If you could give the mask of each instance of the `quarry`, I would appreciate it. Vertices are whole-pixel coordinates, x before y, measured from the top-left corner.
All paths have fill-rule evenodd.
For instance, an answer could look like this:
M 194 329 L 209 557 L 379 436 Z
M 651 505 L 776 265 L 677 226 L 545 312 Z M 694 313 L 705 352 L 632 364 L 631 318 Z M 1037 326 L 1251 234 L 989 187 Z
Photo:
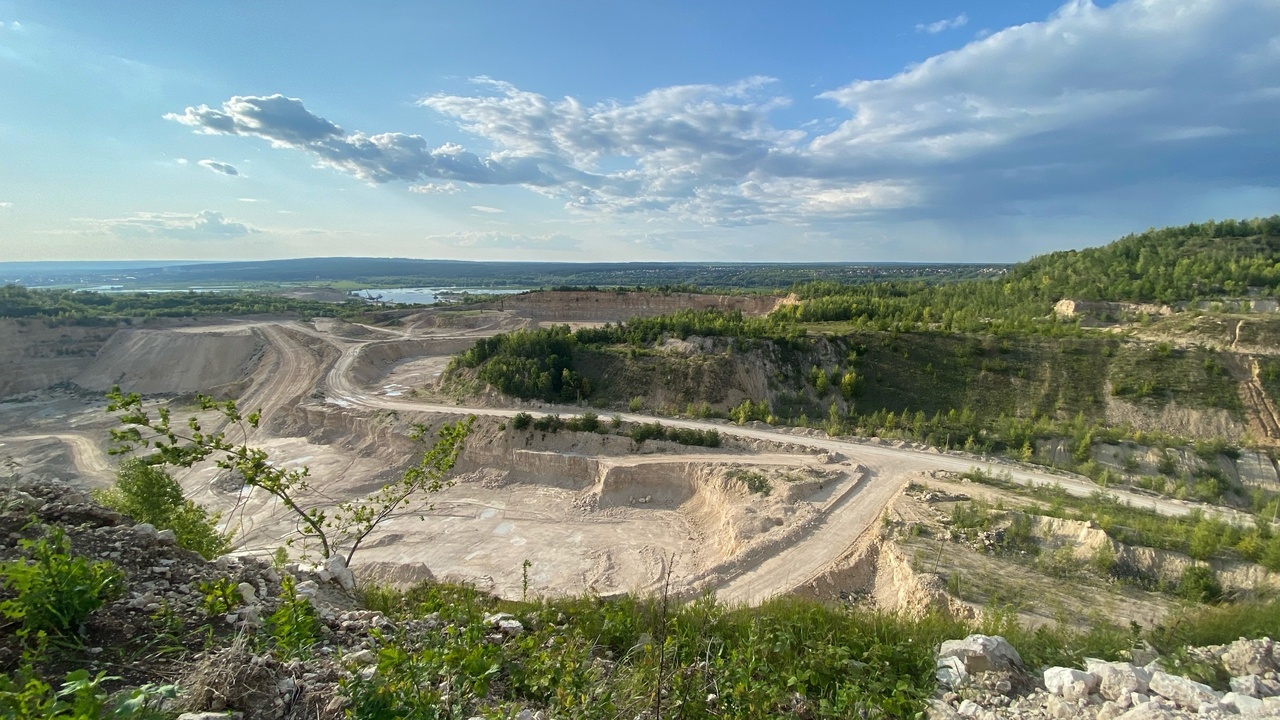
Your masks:
M 309 468 L 314 495 L 336 501 L 364 497 L 403 472 L 418 449 L 408 433 L 415 424 L 433 427 L 470 414 L 477 418 L 450 485 L 381 525 L 353 561 L 357 575 L 401 587 L 429 578 L 463 581 L 500 596 L 593 594 L 713 593 L 722 601 L 751 604 L 791 592 L 835 599 L 864 593 L 886 608 L 920 608 L 962 602 L 928 587 L 911 568 L 912 544 L 882 548 L 881 528 L 920 514 L 905 490 L 979 468 L 1025 485 L 1052 485 L 1082 498 L 1097 490 L 1093 481 L 1053 470 L 896 441 L 828 437 L 818 430 L 663 417 L 666 426 L 716 430 L 724 440 L 718 448 L 689 447 L 661 439 L 637 444 L 622 430 L 655 419 L 642 413 L 602 411 L 600 428 L 593 432 L 517 430 L 512 419 L 519 412 L 570 418 L 588 411 L 585 407 L 513 402 L 491 394 L 457 398 L 441 390 L 441 377 L 452 355 L 495 333 L 559 322 L 598 325 L 628 316 L 669 312 L 685 299 L 604 292 L 515 295 L 483 307 L 415 311 L 378 326 L 325 318 L 306 320 L 266 317 L 122 322 L 108 327 L 82 327 L 7 320 L 6 361 L 0 383 L 0 454 L 9 474 L 40 474 L 98 487 L 110 484 L 118 458 L 106 454 L 113 417 L 104 412 L 101 393 L 116 385 L 168 406 L 177 417 L 202 416 L 193 401 L 197 392 L 236 400 L 242 409 L 261 409 L 263 422 L 245 438 L 285 467 Z M 189 498 L 221 515 L 241 554 L 265 556 L 298 536 L 294 518 L 268 494 L 240 486 L 230 474 L 206 463 L 177 474 Z M 1275 484 L 1274 466 L 1250 456 L 1229 462 L 1231 473 L 1252 483 Z M 786 299 L 703 296 L 701 304 L 762 314 Z M 1195 503 L 1116 490 L 1133 503 L 1173 516 L 1189 513 Z M 1129 450 L 1099 448 L 1099 460 L 1118 465 Z M 1232 510 L 1204 506 L 1200 511 L 1230 519 Z

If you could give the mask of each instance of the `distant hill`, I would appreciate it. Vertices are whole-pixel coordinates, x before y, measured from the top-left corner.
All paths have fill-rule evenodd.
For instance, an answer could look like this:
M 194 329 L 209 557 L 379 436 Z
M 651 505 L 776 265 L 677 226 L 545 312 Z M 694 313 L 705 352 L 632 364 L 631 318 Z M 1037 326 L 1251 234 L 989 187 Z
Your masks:
M 1005 282 L 1039 299 L 1055 300 L 1064 298 L 1111 301 L 1147 301 L 1170 302 L 1249 294 L 1276 295 L 1280 289 L 1280 214 L 1265 218 L 1213 222 L 1154 230 L 1127 236 L 1103 247 L 1051 253 L 1014 266 Z
M 358 257 L 354 258 L 309 258 L 240 262 L 180 263 L 0 263 L 0 283 L 45 286 L 119 285 L 124 289 L 161 287 L 182 289 L 190 286 L 353 283 L 368 287 L 425 286 L 429 287 L 524 288 L 564 286 L 712 288 L 766 290 L 786 289 L 798 282 L 825 280 L 842 283 L 861 283 L 892 279 L 954 280 L 1002 275 L 1007 266 L 994 264 L 852 263 L 761 264 L 755 263 L 597 263 L 469 261 Z

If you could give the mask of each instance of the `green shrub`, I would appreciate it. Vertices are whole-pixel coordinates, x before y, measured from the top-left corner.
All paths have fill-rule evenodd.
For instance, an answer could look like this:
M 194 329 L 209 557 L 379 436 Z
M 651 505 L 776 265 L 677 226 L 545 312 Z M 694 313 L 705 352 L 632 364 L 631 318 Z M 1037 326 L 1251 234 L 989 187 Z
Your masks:
M 22 540 L 19 544 L 31 558 L 30 562 L 23 559 L 0 563 L 0 584 L 16 593 L 16 597 L 0 602 L 0 613 L 11 619 L 20 620 L 26 630 L 33 632 L 43 631 L 58 635 L 79 635 L 84 622 L 92 612 L 124 590 L 124 576 L 114 565 L 106 561 L 90 562 L 87 558 L 70 555 L 70 543 L 61 528 L 54 528 L 47 537 L 36 540 Z
M 525 412 L 518 412 L 512 419 L 512 427 L 516 430 L 524 430 L 530 427 L 533 419 L 529 413 Z
M 98 720 L 102 718 L 149 720 L 169 717 L 158 710 L 161 701 L 177 696 L 177 687 L 145 685 L 130 692 L 112 697 L 100 687 L 105 681 L 120 679 L 106 677 L 104 672 L 92 677 L 83 669 L 73 671 L 66 675 L 62 688 L 56 692 L 48 684 L 34 676 L 28 668 L 23 668 L 15 678 L 0 673 L 0 717 L 27 720 Z
M 148 465 L 137 459 L 129 459 L 123 463 L 117 473 L 117 482 L 112 488 L 95 493 L 96 499 L 105 506 L 129 516 L 137 522 L 151 524 L 160 529 L 173 529 L 179 546 L 195 551 L 209 560 L 225 553 L 230 549 L 230 537 L 218 530 L 219 514 L 211 515 L 203 508 L 183 496 L 182 488 L 176 481 L 159 467 Z
M 1179 580 L 1178 589 L 1178 595 L 1193 602 L 1207 603 L 1214 602 L 1220 599 L 1222 595 L 1222 588 L 1212 568 L 1202 565 L 1196 565 L 1187 569 Z
M 319 638 L 321 625 L 316 612 L 309 599 L 297 593 L 295 579 L 288 572 L 282 576 L 281 606 L 268 618 L 266 625 L 268 632 L 278 653 L 285 658 L 304 658 L 308 656 L 311 648 Z
M 202 582 L 198 584 L 197 588 L 202 595 L 202 604 L 206 612 L 211 616 L 226 615 L 239 606 L 243 599 L 239 593 L 237 585 L 229 578 L 223 577 L 214 581 Z

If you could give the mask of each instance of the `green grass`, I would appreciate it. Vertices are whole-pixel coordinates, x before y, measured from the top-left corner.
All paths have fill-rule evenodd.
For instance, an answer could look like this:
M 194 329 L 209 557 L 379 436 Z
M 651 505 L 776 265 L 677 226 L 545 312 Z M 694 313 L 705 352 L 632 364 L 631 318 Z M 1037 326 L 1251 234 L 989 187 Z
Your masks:
M 586 719 L 665 715 L 692 718 L 853 717 L 886 718 L 914 717 L 934 690 L 933 655 L 939 643 L 977 632 L 1003 635 L 1015 646 L 1031 672 L 1051 665 L 1081 666 L 1085 657 L 1122 660 L 1145 638 L 1164 650 L 1184 641 L 1201 644 L 1272 634 L 1280 619 L 1277 602 L 1188 609 L 1148 633 L 1092 617 L 1083 628 L 1076 618 L 1034 628 L 1021 625 L 1014 611 L 991 607 L 978 624 L 935 614 L 913 619 L 877 611 L 792 598 L 775 600 L 755 609 L 727 607 L 704 597 L 684 604 L 655 598 L 582 596 L 521 602 L 496 600 L 464 585 L 422 584 L 403 593 L 375 588 L 363 590 L 363 604 L 399 620 L 434 615 L 444 626 L 414 637 L 394 640 L 380 652 L 379 671 L 368 679 L 354 678 L 345 684 L 357 716 L 376 716 L 379 709 L 428 705 L 449 711 L 441 717 L 496 716 L 526 708 L 546 710 L 549 716 Z M 494 631 L 481 622 L 486 612 L 507 611 L 523 624 L 524 632 L 499 644 L 486 638 Z
M 401 618 L 438 613 L 449 629 L 429 633 L 413 653 L 384 650 L 378 675 L 347 687 L 361 711 L 424 700 L 442 682 L 452 683 L 449 701 L 462 713 L 498 712 L 526 707 L 545 708 L 554 717 L 611 718 L 657 712 L 691 718 L 763 718 L 799 714 L 814 718 L 873 717 L 910 717 L 921 711 L 933 687 L 933 649 L 943 640 L 968 634 L 969 626 L 941 615 L 915 619 L 784 598 L 755 609 L 732 609 L 705 598 L 682 604 L 659 599 L 579 597 L 527 602 L 500 602 L 460 586 L 422 585 L 402 594 L 379 589 L 365 590 L 365 605 Z M 497 647 L 483 638 L 490 630 L 479 625 L 484 612 L 509 611 L 525 626 L 526 632 Z
M 1111 368 L 1112 393 L 1118 397 L 1154 407 L 1161 407 L 1173 401 L 1186 406 L 1227 410 L 1236 419 L 1243 418 L 1243 411 L 1236 384 L 1225 367 L 1220 353 L 1199 347 L 1185 349 L 1172 347 L 1167 343 L 1150 344 L 1126 343 L 1119 346 Z

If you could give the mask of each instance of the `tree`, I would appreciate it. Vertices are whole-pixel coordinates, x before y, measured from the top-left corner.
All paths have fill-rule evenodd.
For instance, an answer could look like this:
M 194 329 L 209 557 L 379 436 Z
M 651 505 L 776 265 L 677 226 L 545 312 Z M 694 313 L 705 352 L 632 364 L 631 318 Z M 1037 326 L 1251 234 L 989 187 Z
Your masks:
M 135 457 L 123 462 L 117 473 L 117 482 L 113 487 L 95 493 L 95 498 L 105 506 L 129 516 L 138 522 L 149 523 L 160 529 L 174 530 L 177 545 L 197 552 L 209 560 L 230 550 L 230 534 L 218 531 L 219 515 L 210 513 L 184 496 L 180 485 L 161 468 L 147 464 Z
M 168 407 L 156 407 L 154 418 L 137 393 L 125 394 L 116 386 L 108 394 L 108 412 L 117 412 L 122 429 L 113 429 L 111 454 L 123 454 L 146 448 L 151 451 L 141 458 L 146 465 L 188 467 L 212 458 L 217 467 L 237 473 L 248 487 L 257 488 L 277 498 L 293 515 L 303 540 L 318 542 L 320 555 L 325 559 L 344 553 L 348 565 L 359 546 L 376 527 L 421 492 L 434 493 L 452 484 L 445 479 L 452 469 L 474 422 L 474 416 L 444 426 L 417 464 L 405 471 L 400 481 L 388 483 L 365 499 L 328 505 L 320 499 L 309 498 L 308 469 L 285 469 L 271 462 L 266 451 L 248 445 L 248 431 L 259 426 L 260 412 L 241 414 L 234 400 L 220 402 L 204 395 L 196 396 L 201 410 L 220 412 L 228 427 L 239 431 L 239 441 L 228 439 L 227 430 L 205 432 L 197 418 L 191 416 L 184 426 L 174 424 Z M 421 441 L 428 434 L 425 426 L 415 425 L 410 437 Z

